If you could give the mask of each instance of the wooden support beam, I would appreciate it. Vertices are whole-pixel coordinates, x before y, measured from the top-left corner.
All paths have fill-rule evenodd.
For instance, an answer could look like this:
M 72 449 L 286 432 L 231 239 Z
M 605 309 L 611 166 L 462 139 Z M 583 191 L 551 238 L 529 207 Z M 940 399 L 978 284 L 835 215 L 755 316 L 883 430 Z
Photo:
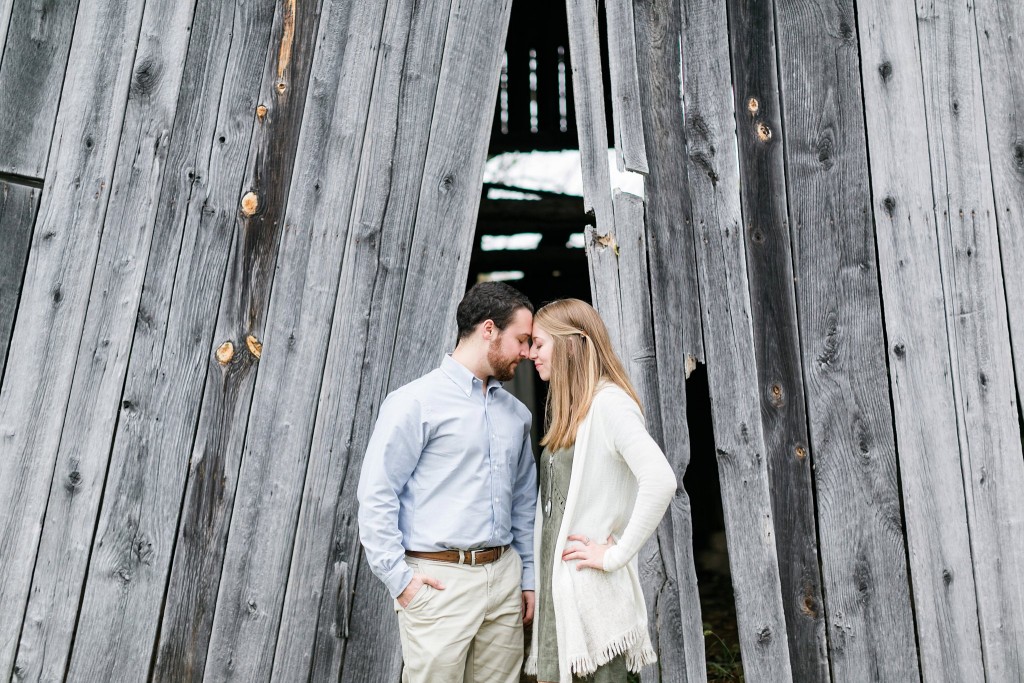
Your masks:
M 62 427 L 84 327 L 91 286 L 132 76 L 143 4 L 114 0 L 96 0 L 78 17 L 68 73 L 51 150 L 47 176 L 22 287 L 19 321 L 14 329 L 0 402 L 0 516 L 5 521 L 0 532 L 0 657 L 0 678 L 10 678 L 26 606 Z
M 12 1 L 0 8 L 0 121 L 4 122 L 0 129 L 0 172 L 12 173 L 40 179 L 44 177 L 57 114 L 66 75 L 76 20 L 77 0 L 47 0 L 14 3 L 11 11 Z M 91 108 L 78 113 L 86 118 L 96 113 Z M 124 36 L 133 45 L 138 36 Z M 110 33 L 104 40 L 114 40 L 117 34 Z M 4 21 L 8 12 L 9 25 Z M 115 25 L 108 29 L 116 31 Z
M 917 25 L 921 49 L 925 107 L 939 249 L 963 471 L 986 676 L 989 681 L 1024 679 L 1024 552 L 1024 460 L 1013 379 L 1012 353 L 993 186 L 993 178 L 979 58 L 979 37 L 971 27 L 975 25 L 974 5 L 947 0 L 917 6 Z M 1020 272 L 1006 271 L 1006 278 L 1020 278 Z M 991 100 L 1009 95 L 993 92 Z
M 141 680 L 148 676 L 156 639 L 203 387 L 206 365 L 238 212 L 249 210 L 240 199 L 264 62 L 252 55 L 266 56 L 275 14 L 273 0 L 241 4 L 197 3 L 170 145 L 134 335 L 89 566 L 68 677 L 75 680 Z
M 32 234 L 41 193 L 39 189 L 0 179 L 0 242 L 4 247 L 0 252 L 0 381 L 3 377 L 9 346 L 13 331 Z
M 925 108 L 919 47 L 916 39 L 917 23 L 913 5 L 875 0 L 858 0 L 858 16 L 865 115 L 867 129 L 879 273 L 884 304 L 887 350 L 910 567 L 921 674 L 924 681 L 985 681 L 975 580 L 973 571 L 952 377 L 931 176 L 921 171 L 929 167 L 928 130 L 921 115 Z M 857 373 L 865 373 L 865 362 L 857 358 Z

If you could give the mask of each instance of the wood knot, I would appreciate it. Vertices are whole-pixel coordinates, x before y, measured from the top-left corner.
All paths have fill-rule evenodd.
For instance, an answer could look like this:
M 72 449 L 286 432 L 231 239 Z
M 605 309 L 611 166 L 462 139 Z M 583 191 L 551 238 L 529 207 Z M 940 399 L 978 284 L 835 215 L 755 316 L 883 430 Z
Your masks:
M 884 61 L 879 65 L 878 70 L 880 76 L 883 82 L 888 82 L 892 76 L 893 70 L 891 63 L 888 61 Z
M 257 359 L 261 358 L 262 350 L 262 344 L 254 335 L 248 335 L 246 341 L 249 353 Z
M 255 192 L 250 191 L 242 197 L 241 204 L 242 211 L 245 216 L 251 216 L 255 214 L 259 207 L 259 202 L 258 197 Z
M 781 407 L 784 402 L 784 394 L 782 386 L 778 383 L 771 384 L 769 391 L 769 396 L 771 404 L 775 407 Z
M 944 569 L 942 573 L 942 579 L 945 586 L 949 586 L 953 581 L 953 576 L 952 572 L 948 569 Z
M 276 89 L 279 94 L 283 94 L 286 91 L 287 87 L 286 83 L 282 81 L 281 81 L 276 84 Z
M 1018 171 L 1024 171 L 1024 141 L 1018 140 L 1014 142 L 1013 153 L 1014 164 Z
M 234 353 L 234 347 L 232 342 L 227 341 L 218 347 L 215 355 L 218 362 L 222 365 L 226 365 L 232 360 Z
M 901 359 L 905 357 L 906 350 L 904 343 L 900 342 L 893 346 L 893 353 L 897 358 Z
M 885 197 L 883 201 L 883 205 L 884 209 L 889 216 L 893 216 L 896 206 L 896 202 L 895 198 L 890 195 Z
M 768 125 L 763 122 L 759 122 L 757 126 L 757 133 L 758 139 L 762 142 L 768 142 L 772 137 L 772 132 Z
M 802 445 L 798 445 L 795 449 L 795 454 L 798 460 L 804 460 L 807 455 L 806 448 Z
M 256 107 L 256 115 L 259 121 L 263 121 L 266 116 L 268 110 L 266 106 L 261 104 Z
M 68 475 L 64 486 L 67 492 L 74 494 L 76 492 L 80 489 L 82 481 L 82 476 L 78 470 L 72 470 Z
M 752 115 L 757 113 L 759 110 L 759 101 L 755 97 L 751 97 L 748 101 L 747 106 L 748 110 Z

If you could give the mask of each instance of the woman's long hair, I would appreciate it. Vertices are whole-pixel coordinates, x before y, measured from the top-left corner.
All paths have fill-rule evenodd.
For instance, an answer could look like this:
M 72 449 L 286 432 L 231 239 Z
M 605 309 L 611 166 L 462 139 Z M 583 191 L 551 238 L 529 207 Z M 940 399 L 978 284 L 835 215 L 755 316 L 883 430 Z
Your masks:
M 577 430 L 590 408 L 599 383 L 606 380 L 618 385 L 640 405 L 639 398 L 630 381 L 620 360 L 614 352 L 606 326 L 597 311 L 590 305 L 578 299 L 569 298 L 554 301 L 540 308 L 535 314 L 534 323 L 551 335 L 553 344 L 550 367 L 550 381 L 545 410 L 546 414 L 547 430 L 540 443 L 554 451 L 574 445 Z

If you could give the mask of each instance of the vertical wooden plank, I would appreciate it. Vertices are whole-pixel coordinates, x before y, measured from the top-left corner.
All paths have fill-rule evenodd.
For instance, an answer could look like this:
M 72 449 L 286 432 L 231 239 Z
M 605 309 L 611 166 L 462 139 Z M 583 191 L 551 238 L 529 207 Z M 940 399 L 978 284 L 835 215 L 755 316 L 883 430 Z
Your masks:
M 300 510 L 274 664 L 274 679 L 319 680 L 339 675 L 350 678 L 362 667 L 366 679 L 397 680 L 401 654 L 392 618 L 358 622 L 350 632 L 349 617 L 360 551 L 356 534 L 354 486 L 359 468 L 351 463 L 366 445 L 361 436 L 353 441 L 354 423 L 369 420 L 375 409 L 364 390 L 369 385 L 376 402 L 392 351 L 394 318 L 401 295 L 429 135 L 450 8 L 444 3 L 389 3 L 371 92 L 363 93 L 370 111 L 359 169 L 349 227 L 338 291 L 333 307 L 333 329 L 319 331 L 317 363 L 326 364 L 322 382 L 307 388 L 308 413 L 316 418 Z M 383 590 L 371 592 L 384 608 L 389 604 Z
M 5 51 L 5 46 L 8 35 L 9 27 L 13 10 L 14 0 L 0 0 L 0 62 L 2 62 L 3 55 Z
M 14 326 L 26 263 L 41 190 L 23 185 L 0 181 L 0 242 L 4 247 L 0 252 L 0 380 L 4 377 L 5 363 Z
M 264 0 L 239 4 L 197 3 L 168 163 L 164 194 L 158 212 L 121 404 L 68 673 L 69 680 L 141 680 L 149 673 L 180 509 L 218 303 L 236 223 L 264 61 L 252 55 L 267 56 L 275 3 Z
M 988 146 L 976 31 L 963 29 L 975 25 L 973 4 L 939 0 L 917 5 L 917 14 L 940 259 L 942 270 L 960 441 L 986 676 L 988 680 L 1020 680 L 1024 675 L 1024 550 L 1024 463 L 1013 378 L 1013 369 Z M 1020 278 L 1019 273 L 1007 272 L 1007 278 Z
M 1019 274 L 1024 273 L 1024 124 L 1019 113 L 1024 106 L 1024 54 L 1021 43 L 1024 38 L 1024 7 L 1019 3 L 976 0 L 974 4 L 980 52 L 983 91 L 998 232 L 1015 372 L 1018 406 L 1024 398 L 1024 278 Z
M 55 445 L 56 461 L 29 600 L 15 664 L 19 679 L 60 680 L 66 669 L 93 533 L 121 396 L 158 205 L 193 15 L 194 2 L 150 1 L 144 14 L 106 217 L 65 418 L 59 445 Z
M 910 4 L 859 0 L 857 11 L 862 59 L 861 69 L 880 277 L 883 299 L 892 395 L 921 667 L 924 681 L 983 681 L 984 677 L 977 604 L 958 437 L 931 179 L 920 170 L 929 167 L 928 127 L 922 124 L 924 97 L 914 9 Z
M 236 429 L 223 461 L 196 475 L 196 497 L 208 486 L 199 477 L 219 480 L 227 472 L 227 491 L 203 506 L 218 512 L 215 525 L 198 509 L 189 524 L 216 534 L 215 565 L 197 544 L 188 565 L 183 565 L 183 578 L 206 568 L 219 577 L 189 599 L 187 625 L 202 623 L 202 653 L 193 659 L 206 662 L 205 672 L 197 665 L 195 678 L 255 680 L 270 680 L 295 525 L 295 509 L 299 503 L 331 321 L 329 313 L 335 299 L 352 202 L 384 12 L 384 2 L 357 4 L 330 2 L 325 5 L 301 139 L 269 307 L 258 375 L 251 389 L 251 409 L 247 404 L 248 430 Z M 308 657 L 281 674 L 290 680 L 308 679 Z M 186 633 L 174 636 L 176 650 L 185 652 L 190 645 Z M 301 614 L 301 624 L 316 627 L 316 609 Z M 168 663 L 164 679 L 179 680 Z M 216 441 L 205 448 L 215 453 Z M 312 35 L 304 38 L 312 48 Z M 264 484 L 273 480 L 271 491 Z M 183 538 L 193 533 L 185 528 Z
M 161 623 L 154 679 L 178 681 L 201 679 L 204 669 L 228 530 L 238 468 L 250 412 L 252 392 L 262 347 L 267 307 L 282 230 L 288 225 L 284 218 L 300 132 L 307 120 L 303 116 L 320 15 L 320 2 L 279 2 L 255 113 L 256 123 L 246 162 L 248 176 L 243 185 L 243 207 L 236 219 L 236 239 L 229 259 L 214 337 L 215 348 L 230 344 L 234 351 L 230 359 L 216 353 L 207 358 L 206 379 L 198 422 Z M 313 130 L 322 130 L 323 123 L 313 119 Z M 320 77 L 337 84 L 331 75 L 320 73 Z M 343 51 L 348 41 L 335 39 Z
M 375 408 L 389 391 L 434 368 L 454 343 L 454 312 L 465 285 L 479 205 L 481 180 L 486 157 L 490 119 L 488 105 L 497 89 L 502 47 L 505 41 L 511 7 L 511 0 L 458 0 L 452 3 L 416 213 L 415 228 L 409 248 L 409 264 L 403 283 L 394 283 L 401 302 L 397 326 L 393 313 L 398 297 L 380 297 L 391 305 L 390 311 L 383 308 L 370 319 L 371 330 L 375 327 L 390 341 L 380 349 L 368 345 L 364 364 L 381 369 L 370 384 L 364 380 L 357 403 Z M 355 631 L 346 649 L 342 681 L 362 681 L 397 673 L 397 669 L 381 667 L 381 661 L 393 663 L 395 636 L 392 604 L 378 579 L 360 561 L 349 617 L 351 624 L 381 624 L 370 631 Z M 355 543 L 355 492 L 360 462 L 351 462 L 343 490 L 332 536 L 336 548 L 352 548 Z M 361 454 L 372 430 L 372 412 L 366 409 L 353 428 L 353 449 Z M 333 591 L 338 584 L 329 576 L 327 585 Z M 449 106 L 455 100 L 464 103 L 464 109 Z M 423 287 L 421 283 L 437 283 L 441 287 Z
M 780 85 L 784 98 L 785 162 L 802 352 L 817 489 L 822 558 L 834 670 L 836 678 L 905 681 L 919 678 L 891 410 L 888 399 L 880 300 L 874 240 L 853 1 L 781 0 L 777 2 Z
M 610 183 L 610 172 L 607 151 L 607 129 L 600 49 L 597 0 L 565 0 L 569 33 L 569 48 L 572 76 L 574 106 L 582 165 L 585 210 L 594 214 L 598 234 L 605 235 L 612 231 L 614 222 Z M 614 338 L 617 334 L 617 320 L 605 320 Z
M 0 171 L 41 179 L 44 175 L 66 72 L 78 5 L 77 0 L 38 0 L 33 2 L 21 1 L 14 4 L 9 26 L 0 17 L 0 98 L 0 149 L 4 150 L 0 165 Z
M 25 273 L 18 318 L 8 355 L 18 360 L 7 368 L 0 396 L 0 517 L 4 521 L 0 535 L 0 663 L 0 677 L 10 677 L 27 598 L 58 444 L 78 352 L 124 115 L 144 3 L 103 0 L 90 4 L 78 19 L 71 51 L 71 65 L 54 136 L 42 203 Z M 105 59 L 93 59 L 100 52 Z
M 648 163 L 641 103 L 638 67 L 637 44 L 632 0 L 605 0 L 605 5 L 609 58 L 609 65 L 617 165 L 620 171 L 625 170 L 648 174 Z
M 807 529 L 781 524 L 788 537 L 777 540 L 769 471 L 770 456 L 763 426 L 750 287 L 747 274 L 737 158 L 732 129 L 733 116 L 724 58 L 725 39 L 724 6 L 697 2 L 684 10 L 687 117 L 687 173 L 690 185 L 714 437 L 744 673 L 751 680 L 819 680 L 828 681 L 827 661 L 822 650 L 824 624 L 806 619 L 794 623 L 794 632 L 810 640 L 796 645 L 788 634 L 786 601 L 796 602 L 792 574 L 780 572 L 780 562 L 807 572 L 800 554 L 813 545 L 813 525 L 810 538 L 799 535 Z M 797 554 L 797 563 L 787 554 Z

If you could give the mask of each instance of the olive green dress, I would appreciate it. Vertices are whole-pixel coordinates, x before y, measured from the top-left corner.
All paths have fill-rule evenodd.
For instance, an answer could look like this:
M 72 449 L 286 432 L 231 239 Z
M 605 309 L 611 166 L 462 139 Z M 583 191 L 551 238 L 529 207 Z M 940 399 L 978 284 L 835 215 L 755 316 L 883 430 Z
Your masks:
M 535 628 L 538 628 L 538 681 L 559 681 L 559 668 L 554 607 L 551 592 L 553 557 L 556 550 L 557 538 L 563 517 L 573 461 L 574 446 L 552 452 L 546 447 L 541 455 L 539 479 L 542 515 L 541 540 L 541 553 L 537 563 L 540 587 Z M 589 683 L 623 683 L 628 679 L 624 656 L 619 655 L 587 677 L 574 677 L 574 681 L 585 681 Z

